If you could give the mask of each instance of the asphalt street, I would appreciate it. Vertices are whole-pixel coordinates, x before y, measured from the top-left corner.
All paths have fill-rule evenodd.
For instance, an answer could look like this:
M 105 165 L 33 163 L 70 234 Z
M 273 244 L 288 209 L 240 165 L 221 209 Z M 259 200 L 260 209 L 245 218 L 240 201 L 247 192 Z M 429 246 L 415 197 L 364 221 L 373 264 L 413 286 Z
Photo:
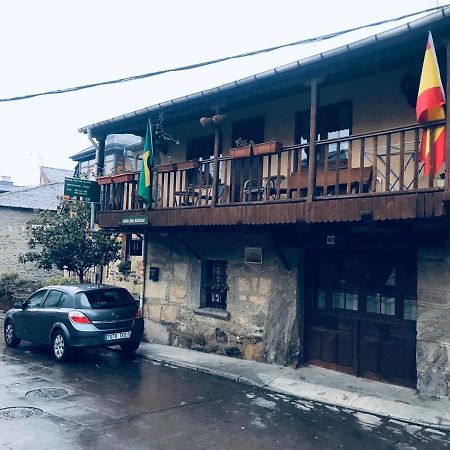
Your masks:
M 0 392 L 0 445 L 8 449 L 208 449 L 411 449 L 437 449 L 450 447 L 450 434 L 371 415 L 272 394 L 262 390 L 188 370 L 158 365 L 137 357 L 126 358 L 120 352 L 104 349 L 79 352 L 68 363 L 60 364 L 53 361 L 47 348 L 22 342 L 17 349 L 7 349 L 1 337 Z

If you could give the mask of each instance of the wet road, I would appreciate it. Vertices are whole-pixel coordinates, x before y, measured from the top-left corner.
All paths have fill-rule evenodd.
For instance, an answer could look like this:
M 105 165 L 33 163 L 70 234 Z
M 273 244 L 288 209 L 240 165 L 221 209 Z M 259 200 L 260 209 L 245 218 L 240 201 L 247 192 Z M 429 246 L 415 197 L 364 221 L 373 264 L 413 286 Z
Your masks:
M 31 344 L 23 343 L 16 349 L 7 349 L 0 339 L 0 448 L 17 449 L 181 449 L 368 449 L 431 449 L 450 448 L 450 434 L 364 414 L 271 394 L 261 390 L 187 370 L 160 366 L 136 357 L 126 359 L 119 351 L 93 350 L 77 354 L 67 365 L 53 362 L 47 349 Z M 11 410 L 4 408 L 22 408 Z

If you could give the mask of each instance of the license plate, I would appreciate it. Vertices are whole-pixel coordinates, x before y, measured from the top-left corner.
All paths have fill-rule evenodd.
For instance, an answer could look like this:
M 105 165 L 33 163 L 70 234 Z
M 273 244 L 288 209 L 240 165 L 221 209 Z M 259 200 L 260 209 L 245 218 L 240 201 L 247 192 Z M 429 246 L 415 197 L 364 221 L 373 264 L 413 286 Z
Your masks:
M 107 334 L 105 335 L 105 339 L 106 341 L 110 341 L 114 340 L 130 338 L 131 335 L 131 331 L 126 331 L 128 332 L 113 333 Z

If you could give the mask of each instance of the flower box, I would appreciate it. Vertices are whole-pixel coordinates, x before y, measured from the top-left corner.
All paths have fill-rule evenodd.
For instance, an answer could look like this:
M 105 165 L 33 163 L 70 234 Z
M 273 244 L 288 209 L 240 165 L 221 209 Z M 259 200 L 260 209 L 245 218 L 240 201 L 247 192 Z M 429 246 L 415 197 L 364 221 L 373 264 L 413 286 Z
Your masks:
M 118 174 L 111 176 L 113 184 L 114 183 L 123 183 L 132 181 L 134 178 L 134 173 L 130 172 L 128 172 L 124 173 Z
M 104 185 L 113 183 L 112 182 L 112 177 L 110 176 L 100 176 L 96 178 L 96 180 L 99 185 Z
M 229 154 L 231 158 L 240 158 L 249 157 L 251 156 L 252 148 L 251 146 L 247 146 L 243 147 L 238 147 L 229 149 Z
M 158 166 L 157 167 L 157 171 L 160 173 L 164 173 L 171 172 L 176 170 L 176 164 L 172 163 L 167 163 L 165 164 L 161 164 Z
M 185 170 L 198 168 L 199 164 L 199 161 L 197 160 L 187 160 L 189 161 L 180 162 L 176 164 L 177 171 L 178 170 Z
M 282 143 L 277 141 L 268 141 L 270 142 L 266 142 L 258 144 L 254 144 L 253 147 L 253 154 L 255 155 L 259 155 L 272 154 L 280 152 L 282 149 Z

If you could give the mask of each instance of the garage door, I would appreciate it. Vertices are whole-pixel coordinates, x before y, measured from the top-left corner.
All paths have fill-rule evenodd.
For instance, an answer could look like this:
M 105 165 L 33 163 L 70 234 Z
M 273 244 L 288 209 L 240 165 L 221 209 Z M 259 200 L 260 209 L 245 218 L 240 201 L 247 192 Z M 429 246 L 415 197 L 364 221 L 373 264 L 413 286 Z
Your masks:
M 329 251 L 310 254 L 311 270 L 309 274 L 308 304 L 306 322 L 306 359 L 312 364 L 368 378 L 412 387 L 416 386 L 416 313 L 417 255 L 413 252 L 398 252 L 394 255 L 386 255 L 381 252 L 355 251 L 347 252 Z

